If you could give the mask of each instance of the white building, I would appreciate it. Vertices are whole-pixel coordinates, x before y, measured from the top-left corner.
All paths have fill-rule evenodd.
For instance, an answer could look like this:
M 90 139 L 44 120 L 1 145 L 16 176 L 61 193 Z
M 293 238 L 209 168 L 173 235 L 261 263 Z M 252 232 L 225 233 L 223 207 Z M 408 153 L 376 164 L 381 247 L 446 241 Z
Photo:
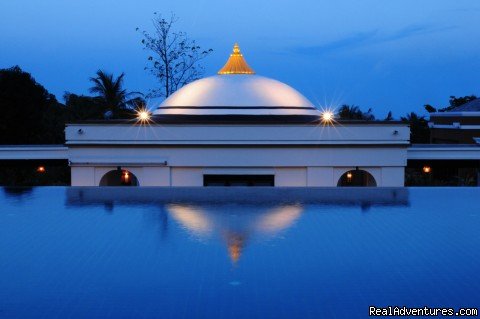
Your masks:
M 198 80 L 184 87 L 168 98 L 156 109 L 148 122 L 109 121 L 68 124 L 66 128 L 66 143 L 71 169 L 72 186 L 124 185 L 161 186 L 255 185 L 260 186 L 330 186 L 355 185 L 378 186 L 403 186 L 410 132 L 407 125 L 396 122 L 336 122 L 318 111 L 312 103 L 297 91 L 284 83 L 256 75 L 246 63 L 237 45 L 226 64 L 217 75 Z

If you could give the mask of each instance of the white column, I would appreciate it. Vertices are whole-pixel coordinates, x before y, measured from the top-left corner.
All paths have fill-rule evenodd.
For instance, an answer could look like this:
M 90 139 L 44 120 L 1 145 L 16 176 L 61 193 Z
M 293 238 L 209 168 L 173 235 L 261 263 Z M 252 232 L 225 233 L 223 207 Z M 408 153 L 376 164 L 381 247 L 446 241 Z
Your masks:
M 307 186 L 312 187 L 329 187 L 336 186 L 336 181 L 334 181 L 333 167 L 307 167 Z
M 175 168 L 171 168 L 171 186 L 182 186 L 186 187 L 199 186 L 203 186 L 203 169 L 199 168 L 173 167 Z
M 303 187 L 307 186 L 307 172 L 306 168 L 275 168 L 275 187 Z
M 405 182 L 404 180 L 405 174 L 405 168 L 403 167 L 382 167 L 382 185 L 380 186 L 389 187 L 403 187 Z
M 95 171 L 94 167 L 81 167 L 73 166 L 75 167 L 71 167 L 71 186 L 99 186 L 95 184 Z
M 143 167 L 142 177 L 140 181 L 140 186 L 171 186 L 170 169 L 169 167 Z

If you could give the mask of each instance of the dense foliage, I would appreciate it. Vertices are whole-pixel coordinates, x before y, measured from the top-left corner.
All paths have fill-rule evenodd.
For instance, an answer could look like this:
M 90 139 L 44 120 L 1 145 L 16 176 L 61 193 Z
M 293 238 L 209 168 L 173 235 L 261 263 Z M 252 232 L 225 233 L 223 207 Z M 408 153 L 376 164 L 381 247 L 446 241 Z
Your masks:
M 445 107 L 441 108 L 438 109 L 429 104 L 424 105 L 425 110 L 429 113 L 436 112 L 445 112 L 450 111 L 455 108 L 459 106 L 463 105 L 471 101 L 478 99 L 479 98 L 475 95 L 468 95 L 470 96 L 458 97 L 454 96 L 450 96 L 449 103 L 449 105 Z
M 91 90 L 96 96 L 86 96 L 69 93 L 64 94 L 65 104 L 61 103 L 41 85 L 28 73 L 16 66 L 11 68 L 0 70 L 0 108 L 2 116 L 0 116 L 0 144 L 60 144 L 64 142 L 64 130 L 66 122 L 73 122 L 81 120 L 96 120 L 108 118 L 134 118 L 135 108 L 146 104 L 139 93 L 129 93 L 123 87 L 123 74 L 116 78 L 112 75 L 99 70 L 96 77 L 90 79 L 93 83 Z
M 340 119 L 349 120 L 363 120 L 370 121 L 375 120 L 375 116 L 372 113 L 372 109 L 370 108 L 367 112 L 363 112 L 360 108 L 359 106 L 351 105 L 343 105 L 338 109 L 337 114 Z
M 402 117 L 401 116 L 401 121 L 409 124 L 410 128 L 410 142 L 417 144 L 423 144 L 430 143 L 430 132 L 427 121 L 424 116 L 420 116 L 413 112 L 411 112 Z
M 54 95 L 50 94 L 45 88 L 34 80 L 29 73 L 24 72 L 17 66 L 0 70 L 0 108 L 1 112 L 0 121 L 0 144 L 39 144 L 62 143 L 65 118 L 65 107 L 57 101 Z
M 413 112 L 411 112 L 400 118 L 400 121 L 404 122 L 409 124 L 411 131 L 411 135 L 410 139 L 411 143 L 430 143 L 430 132 L 428 127 L 428 123 L 424 116 L 420 116 Z M 359 106 L 351 105 L 342 105 L 337 112 L 337 117 L 344 120 L 352 120 L 371 121 L 375 120 L 375 118 L 370 107 L 367 112 L 362 111 Z M 394 119 L 391 110 L 384 119 L 384 121 L 393 121 Z

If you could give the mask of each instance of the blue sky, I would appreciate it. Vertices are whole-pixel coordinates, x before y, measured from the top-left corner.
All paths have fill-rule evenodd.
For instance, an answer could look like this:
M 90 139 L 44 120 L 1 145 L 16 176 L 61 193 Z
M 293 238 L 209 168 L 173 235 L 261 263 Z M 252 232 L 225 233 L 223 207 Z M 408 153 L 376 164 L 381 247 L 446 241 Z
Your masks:
M 215 51 L 204 61 L 205 75 L 213 75 L 224 64 L 234 42 L 239 42 L 247 61 L 259 74 L 277 79 L 292 85 L 318 106 L 333 106 L 345 103 L 358 105 L 365 109 L 372 107 L 378 118 L 384 117 L 390 109 L 396 117 L 412 110 L 421 112 L 424 103 L 440 106 L 447 105 L 449 95 L 480 94 L 480 19 L 480 0 L 338 0 L 334 1 L 312 0 L 253 0 L 233 1 L 217 0 L 163 1 L 140 0 L 134 1 L 94 0 L 16 0 L 0 2 L 0 68 L 18 65 L 33 75 L 36 79 L 61 100 L 64 91 L 87 94 L 90 84 L 87 79 L 99 68 L 115 73 L 126 72 L 126 85 L 129 90 L 145 92 L 156 85 L 155 79 L 144 70 L 147 55 L 140 43 L 141 37 L 135 27 L 150 30 L 154 11 L 168 16 L 172 11 L 180 18 L 176 28 L 186 32 L 201 45 Z

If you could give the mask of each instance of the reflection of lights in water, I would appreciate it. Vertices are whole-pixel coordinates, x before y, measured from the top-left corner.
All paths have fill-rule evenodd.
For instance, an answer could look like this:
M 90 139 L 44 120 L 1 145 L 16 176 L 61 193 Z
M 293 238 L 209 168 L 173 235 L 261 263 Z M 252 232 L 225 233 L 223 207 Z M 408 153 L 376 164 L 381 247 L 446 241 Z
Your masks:
M 232 233 L 228 232 L 225 236 L 227 243 L 228 250 L 231 261 L 235 264 L 237 263 L 240 258 L 242 251 L 246 241 L 246 237 L 244 235 L 236 233 Z
M 273 233 L 278 232 L 292 225 L 295 220 L 299 218 L 303 209 L 300 205 L 290 205 L 288 206 L 278 207 L 271 210 L 267 213 L 261 216 L 256 224 L 259 231 L 266 233 Z
M 167 207 L 168 212 L 172 215 L 172 217 L 189 230 L 194 234 L 200 236 L 206 237 L 210 234 L 212 230 L 212 226 L 210 221 L 203 211 L 199 208 L 186 205 L 172 204 Z
M 250 207 L 246 206 L 226 205 L 197 206 L 177 204 L 172 204 L 167 206 L 167 210 L 173 218 L 194 235 L 203 238 L 215 233 L 221 236 L 227 245 L 229 256 L 234 264 L 239 260 L 248 238 L 256 236 L 261 237 L 271 237 L 292 225 L 300 216 L 303 209 L 300 205 L 289 205 L 273 207 L 258 206 Z

